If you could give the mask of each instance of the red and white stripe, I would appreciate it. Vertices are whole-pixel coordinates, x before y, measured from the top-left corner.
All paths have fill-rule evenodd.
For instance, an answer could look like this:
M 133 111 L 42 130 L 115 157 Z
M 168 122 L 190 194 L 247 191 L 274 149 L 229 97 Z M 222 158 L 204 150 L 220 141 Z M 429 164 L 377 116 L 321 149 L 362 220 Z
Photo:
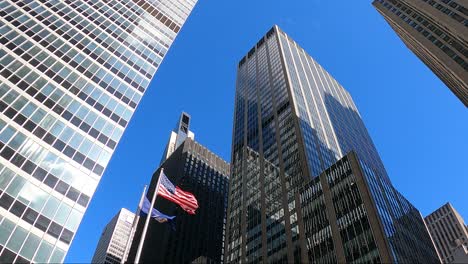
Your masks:
M 164 198 L 177 204 L 184 210 L 188 213 L 191 214 L 195 214 L 195 212 L 198 207 L 198 203 L 194 195 L 188 192 L 183 191 L 178 187 L 175 188 L 175 194 L 170 193 L 164 186 L 165 185 L 161 185 L 159 189 L 158 194 Z

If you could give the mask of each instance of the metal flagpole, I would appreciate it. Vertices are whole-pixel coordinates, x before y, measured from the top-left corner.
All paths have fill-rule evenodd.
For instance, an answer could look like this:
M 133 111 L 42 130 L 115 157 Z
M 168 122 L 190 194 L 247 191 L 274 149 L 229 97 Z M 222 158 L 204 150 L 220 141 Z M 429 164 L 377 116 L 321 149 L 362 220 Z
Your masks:
M 124 264 L 126 259 L 126 255 L 128 254 L 129 246 L 130 248 L 132 238 L 136 228 L 136 226 L 139 220 L 139 217 L 143 202 L 145 194 L 147 187 L 147 185 L 145 185 L 139 203 L 137 207 L 135 216 L 133 222 L 130 232 L 129 237 L 128 237 L 124 253 L 121 260 L 121 263 Z
M 160 184 L 160 181 L 163 174 L 163 169 L 162 167 L 160 173 L 156 186 L 155 191 L 154 191 L 150 206 L 142 233 L 139 243 L 139 244 L 135 259 L 135 263 L 139 263 L 140 257 L 141 257 L 141 253 L 146 235 L 151 215 L 158 192 Z

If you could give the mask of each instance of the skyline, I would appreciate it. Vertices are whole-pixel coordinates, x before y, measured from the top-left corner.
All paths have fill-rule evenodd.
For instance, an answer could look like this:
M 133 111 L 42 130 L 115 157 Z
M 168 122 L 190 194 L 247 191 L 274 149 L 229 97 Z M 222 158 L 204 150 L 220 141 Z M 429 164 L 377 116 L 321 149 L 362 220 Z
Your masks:
M 461 132 L 466 129 L 466 124 L 447 122 L 465 117 L 462 106 L 449 91 L 440 87 L 428 87 L 419 90 L 409 86 L 397 87 L 388 91 L 370 88 L 382 79 L 377 77 L 367 85 L 359 85 L 368 72 L 376 72 L 368 64 L 399 66 L 392 70 L 403 75 L 402 80 L 407 85 L 426 79 L 427 83 L 437 86 L 443 85 L 415 56 L 408 52 L 368 3 L 356 5 L 378 22 L 372 28 L 378 31 L 386 31 L 385 35 L 379 34 L 378 44 L 394 45 L 406 61 L 420 76 L 414 76 L 402 70 L 403 66 L 401 61 L 397 63 L 394 54 L 383 54 L 387 63 L 377 63 L 376 53 L 371 44 L 364 47 L 369 54 L 355 67 L 351 67 L 353 74 L 347 75 L 345 69 L 355 65 L 346 59 L 357 57 L 363 53 L 352 54 L 350 47 L 332 52 L 337 42 L 351 36 L 345 30 L 339 37 L 332 22 L 325 38 L 335 40 L 328 43 L 330 50 L 325 52 L 327 45 L 313 41 L 313 34 L 296 26 L 305 21 L 312 21 L 297 5 L 293 10 L 299 14 L 295 24 L 273 18 L 246 32 L 246 25 L 230 33 L 234 36 L 243 36 L 242 44 L 230 45 L 215 45 L 202 48 L 207 43 L 215 43 L 218 38 L 204 34 L 202 29 L 195 27 L 207 26 L 202 16 L 208 6 L 207 2 L 200 2 L 192 15 L 152 83 L 147 95 L 129 126 L 129 131 L 124 136 L 90 206 L 94 213 L 87 212 L 66 261 L 72 261 L 74 247 L 80 247 L 80 237 L 95 237 L 96 244 L 102 225 L 92 230 L 96 223 L 90 223 L 88 219 L 102 218 L 97 222 L 108 222 L 103 213 L 95 213 L 108 210 L 104 205 L 114 208 L 123 206 L 133 211 L 143 184 L 148 182 L 159 161 L 167 139 L 167 134 L 173 127 L 173 121 L 183 109 L 197 119 L 192 128 L 198 132 L 198 140 L 226 160 L 230 160 L 231 125 L 233 108 L 235 67 L 240 59 L 267 29 L 277 23 L 325 67 L 351 92 L 353 96 L 394 184 L 425 216 L 448 200 L 465 216 L 468 208 L 462 206 L 463 198 L 451 199 L 448 191 L 438 196 L 439 200 L 425 205 L 417 202 L 414 197 L 427 201 L 427 192 L 417 194 L 417 190 L 411 186 L 411 182 L 421 182 L 424 178 L 422 174 L 412 178 L 405 184 L 403 180 L 405 174 L 394 172 L 403 171 L 419 160 L 404 159 L 414 152 L 410 150 L 400 153 L 394 150 L 409 145 L 408 141 L 414 140 L 413 145 L 420 147 L 420 163 L 426 155 L 432 167 L 441 171 L 447 166 L 449 173 L 451 168 L 447 162 L 431 162 L 430 152 L 445 149 L 453 153 L 452 159 L 460 165 L 454 171 L 459 171 L 460 176 L 444 177 L 460 181 L 458 195 L 462 194 L 461 187 L 466 179 L 459 177 L 465 175 L 462 156 L 465 142 Z M 422 120 L 415 120 L 422 110 L 410 109 L 409 105 L 416 99 L 417 90 L 425 92 L 416 106 L 430 103 L 426 111 L 433 116 L 434 121 L 447 123 L 447 128 L 458 129 L 442 135 L 435 133 L 442 131 L 439 126 L 427 132 L 426 137 L 419 137 L 432 124 L 422 116 Z M 400 98 L 402 111 L 393 114 L 384 110 L 404 87 L 409 94 L 407 98 Z M 193 48 L 220 55 L 208 61 L 213 63 L 203 71 L 197 69 L 199 62 L 207 57 L 192 53 Z M 124 198 L 114 197 L 116 201 L 110 204 L 105 194 L 128 191 Z M 215 99 L 211 107 L 207 103 L 189 102 L 194 96 Z M 398 128 L 415 121 L 415 126 L 409 126 L 406 137 L 401 135 L 403 131 L 395 131 L 392 126 Z M 75 252 L 78 262 L 80 255 L 92 254 L 96 245 L 89 245 L 87 253 L 82 249 Z M 178 71 L 183 72 L 188 80 L 170 78 Z M 128 180 L 131 171 L 122 166 L 133 165 L 135 176 Z M 320 2 L 327 12 L 331 12 L 333 4 Z M 351 48 L 356 48 L 364 39 L 357 41 L 350 39 Z M 435 141 L 431 148 L 421 148 L 422 143 Z M 291 12 L 290 8 L 280 5 L 281 12 Z M 220 8 L 219 3 L 211 3 L 213 11 Z M 150 155 L 135 157 L 135 153 L 147 153 Z M 452 142 L 450 147 L 441 146 L 445 142 Z M 443 184 L 433 184 L 431 191 L 435 189 Z M 210 114 L 210 108 L 216 108 L 215 114 Z M 456 156 L 455 145 L 461 149 Z M 252 21 L 252 13 L 245 16 Z M 328 31 L 316 29 L 315 33 Z M 234 54 L 225 56 L 228 50 Z M 414 170 L 408 169 L 407 176 Z M 397 145 L 393 138 L 400 140 Z M 442 105 L 449 108 L 443 110 Z M 398 137 L 391 135 L 393 131 Z

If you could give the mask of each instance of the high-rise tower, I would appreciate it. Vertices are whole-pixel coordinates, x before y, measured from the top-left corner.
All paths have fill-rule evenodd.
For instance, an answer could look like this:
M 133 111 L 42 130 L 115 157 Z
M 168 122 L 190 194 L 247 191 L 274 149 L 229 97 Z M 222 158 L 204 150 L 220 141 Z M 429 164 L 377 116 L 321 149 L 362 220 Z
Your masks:
M 180 146 L 185 140 L 187 138 L 194 140 L 195 135 L 190 129 L 190 123 L 191 117 L 187 113 L 183 112 L 180 117 L 173 131 L 171 131 L 170 137 L 167 145 L 161 159 L 161 164 Z
M 106 167 L 128 123 L 157 69 L 195 4 L 196 0 L 127 1 L 67 0 L 13 0 L 0 2 L 0 223 L 0 262 L 61 262 L 70 246 L 84 213 Z
M 463 0 L 376 0 L 372 3 L 410 50 L 414 52 L 451 90 L 468 108 L 468 35 L 467 31 L 468 23 L 468 2 Z
M 468 248 L 468 229 L 465 224 L 463 219 L 461 216 L 449 202 L 432 213 L 425 217 L 425 221 L 428 227 L 430 233 L 435 243 L 437 249 L 442 259 L 443 263 L 464 263 L 460 261 L 456 262 L 456 254 L 458 246 Z M 465 263 L 468 259 L 468 254 L 465 257 Z
M 125 250 L 128 240 L 132 241 L 132 225 L 134 220 L 135 214 L 124 208 L 122 208 L 111 220 L 106 226 L 103 231 L 100 238 L 91 263 L 108 264 L 119 264 L 126 260 Z
M 381 160 L 350 95 L 343 87 L 294 41 L 275 25 L 239 62 L 237 79 L 232 149 L 232 158 L 226 242 L 226 261 L 234 263 L 261 261 L 271 263 L 288 263 L 314 260 L 306 258 L 312 244 L 307 245 L 302 228 L 306 219 L 299 217 L 300 206 L 298 196 L 305 184 L 316 178 L 348 153 L 355 153 L 363 168 L 371 168 L 366 175 L 372 195 L 372 203 L 378 210 L 377 225 L 387 237 L 387 250 L 393 252 L 394 261 L 409 261 L 405 247 L 411 248 L 414 255 L 430 261 L 437 261 L 437 255 L 420 214 L 393 189 Z M 326 236 L 326 230 L 319 229 L 312 236 L 320 240 Z M 355 212 L 348 208 L 341 221 L 355 217 Z M 337 237 L 344 236 L 337 229 L 330 233 Z M 327 200 L 325 206 L 333 208 L 331 201 Z M 334 258 L 340 262 L 347 261 L 343 257 Z M 408 211 L 417 212 L 407 217 Z M 423 230 L 421 234 L 410 229 Z M 369 256 L 362 255 L 363 261 Z

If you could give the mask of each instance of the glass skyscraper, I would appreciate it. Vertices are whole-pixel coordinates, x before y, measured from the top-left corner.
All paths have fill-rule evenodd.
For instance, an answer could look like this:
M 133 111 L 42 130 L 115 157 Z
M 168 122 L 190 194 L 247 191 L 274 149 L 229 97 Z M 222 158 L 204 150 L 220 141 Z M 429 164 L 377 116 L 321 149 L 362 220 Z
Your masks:
M 305 185 L 350 152 L 354 152 L 364 168 L 371 168 L 366 175 L 368 182 L 372 182 L 370 189 L 374 205 L 378 210 L 380 228 L 385 231 L 388 239 L 398 234 L 397 238 L 389 243 L 389 250 L 394 252 L 392 259 L 396 262 L 406 259 L 399 257 L 401 247 L 408 246 L 410 241 L 421 240 L 421 245 L 413 246 L 417 252 L 435 252 L 421 216 L 408 217 L 402 225 L 398 223 L 407 211 L 416 210 L 393 189 L 382 162 L 356 107 L 349 93 L 322 67 L 295 42 L 275 25 L 238 63 L 232 149 L 230 186 L 226 241 L 226 261 L 233 263 L 241 262 L 296 263 L 307 261 L 304 246 L 304 234 L 300 229 L 305 220 L 298 216 L 300 208 L 298 195 Z M 412 226 L 427 232 L 421 236 L 411 233 Z M 326 230 L 319 229 L 315 235 L 322 238 L 326 235 Z M 345 216 L 352 220 L 353 211 Z M 326 202 L 332 207 L 331 201 Z
M 374 0 L 373 5 L 389 24 L 402 40 L 408 48 L 418 56 L 450 89 L 464 104 L 468 108 L 468 35 L 467 31 L 468 23 L 468 1 L 464 0 Z
M 121 0 L 9 0 L 0 2 L 0 220 L 0 262 L 61 262 L 70 246 L 84 213 L 106 167 L 129 121 L 156 71 L 195 4 L 196 0 L 127 1 Z

